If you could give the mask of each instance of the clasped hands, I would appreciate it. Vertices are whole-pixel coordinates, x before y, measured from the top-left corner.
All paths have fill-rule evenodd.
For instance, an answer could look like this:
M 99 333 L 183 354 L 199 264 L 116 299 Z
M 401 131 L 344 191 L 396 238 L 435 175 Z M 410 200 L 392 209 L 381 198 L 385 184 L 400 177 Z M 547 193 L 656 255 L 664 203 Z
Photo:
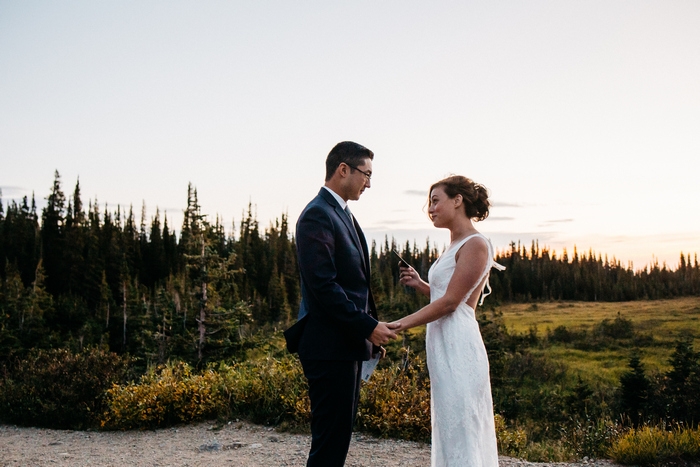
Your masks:
M 367 339 L 373 344 L 379 347 L 388 343 L 389 341 L 398 338 L 397 334 L 400 324 L 395 322 L 393 323 L 379 322 L 371 334 Z
M 382 346 L 388 343 L 392 340 L 398 338 L 397 333 L 409 328 L 407 326 L 403 326 L 401 320 L 388 323 L 380 321 L 367 339 L 374 345 L 382 348 L 382 357 L 385 352 Z M 421 285 L 421 280 L 415 268 L 400 266 L 400 276 L 399 280 L 402 285 L 413 287 L 415 288 Z
M 408 329 L 402 325 L 400 320 L 389 323 L 380 322 L 369 337 L 368 340 L 373 344 L 377 346 L 381 346 L 389 343 L 389 341 L 398 337 L 397 333 Z M 399 269 L 400 271 L 399 282 L 403 285 L 415 288 L 419 287 L 422 283 L 421 279 L 416 270 L 411 267 L 405 267 L 401 266 Z
M 397 333 L 405 329 L 402 325 L 401 321 L 399 320 L 389 323 L 380 321 L 368 339 L 371 342 L 376 346 L 381 346 L 398 337 Z M 399 279 L 401 284 L 412 287 L 417 287 L 420 282 L 420 277 L 413 267 L 400 267 L 400 277 Z

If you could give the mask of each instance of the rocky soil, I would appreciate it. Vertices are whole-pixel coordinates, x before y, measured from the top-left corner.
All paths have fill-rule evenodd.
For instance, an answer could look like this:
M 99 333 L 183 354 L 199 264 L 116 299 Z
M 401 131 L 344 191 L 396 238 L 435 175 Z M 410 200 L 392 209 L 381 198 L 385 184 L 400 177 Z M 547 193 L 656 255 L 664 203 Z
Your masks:
M 310 442 L 310 435 L 279 432 L 272 428 L 241 422 L 234 422 L 220 428 L 210 422 L 173 428 L 148 431 L 108 432 L 51 430 L 0 425 L 0 466 L 64 466 L 79 467 L 88 466 L 179 467 L 214 466 L 260 467 L 277 466 L 304 466 Z M 354 437 L 346 463 L 346 467 L 424 467 L 430 465 L 430 445 L 405 441 L 380 439 L 357 433 Z M 499 467 L 617 467 L 605 460 L 575 464 L 537 464 L 501 456 Z

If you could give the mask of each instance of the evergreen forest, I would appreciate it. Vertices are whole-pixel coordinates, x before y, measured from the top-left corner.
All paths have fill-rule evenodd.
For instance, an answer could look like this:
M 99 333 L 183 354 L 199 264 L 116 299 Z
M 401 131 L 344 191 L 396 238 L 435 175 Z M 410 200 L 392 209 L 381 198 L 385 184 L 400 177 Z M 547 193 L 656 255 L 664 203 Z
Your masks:
M 197 366 L 242 355 L 256 342 L 253 336 L 284 328 L 294 321 L 300 296 L 293 230 L 285 213 L 265 227 L 260 225 L 249 204 L 235 232 L 227 232 L 218 216 L 212 223 L 202 212 L 194 186 L 187 187 L 185 215 L 178 235 L 159 212 L 147 220 L 144 207 L 138 215 L 117 205 L 116 211 L 82 199 L 79 181 L 68 195 L 57 171 L 45 207 L 38 213 L 35 198 L 4 203 L 0 194 L 0 361 L 24 355 L 31 349 L 67 349 L 77 352 L 89 346 L 136 357 L 144 367 L 177 359 Z M 621 301 L 700 295 L 700 270 L 697 254 L 681 253 L 677 268 L 652 263 L 639 271 L 593 251 L 556 254 L 535 242 L 528 246 L 513 242 L 506 251 L 499 251 L 496 258 L 507 270 L 491 274 L 492 303 L 562 300 Z M 390 253 L 395 248 L 424 276 L 439 253 L 437 245 L 410 243 L 400 245 L 386 237 L 383 244 L 370 246 L 373 288 L 382 319 L 389 320 L 418 309 L 425 299 L 397 284 L 398 268 Z

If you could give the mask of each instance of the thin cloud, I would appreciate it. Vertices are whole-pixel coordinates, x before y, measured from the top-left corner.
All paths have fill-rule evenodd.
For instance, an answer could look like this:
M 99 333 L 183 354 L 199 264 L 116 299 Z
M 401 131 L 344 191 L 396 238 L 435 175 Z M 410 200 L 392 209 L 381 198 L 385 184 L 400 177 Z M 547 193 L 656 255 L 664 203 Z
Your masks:
M 493 221 L 508 221 L 515 220 L 515 218 L 514 217 L 498 216 L 490 216 L 489 215 L 488 220 Z
M 545 226 L 546 224 L 557 223 L 565 223 L 572 222 L 575 220 L 572 218 L 568 218 L 566 219 L 561 219 L 549 220 L 545 221 Z
M 427 197 L 427 191 L 423 190 L 407 190 L 403 192 L 405 194 L 413 196 L 416 196 Z
M 491 203 L 493 207 L 500 207 L 520 208 L 525 207 L 521 204 L 517 203 L 506 202 L 494 201 Z
M 8 196 L 11 198 L 27 195 L 32 192 L 24 187 L 14 186 L 0 186 L 0 189 L 3 196 Z
M 409 220 L 404 220 L 397 219 L 393 220 L 383 220 L 380 225 L 406 225 L 411 223 L 411 221 Z

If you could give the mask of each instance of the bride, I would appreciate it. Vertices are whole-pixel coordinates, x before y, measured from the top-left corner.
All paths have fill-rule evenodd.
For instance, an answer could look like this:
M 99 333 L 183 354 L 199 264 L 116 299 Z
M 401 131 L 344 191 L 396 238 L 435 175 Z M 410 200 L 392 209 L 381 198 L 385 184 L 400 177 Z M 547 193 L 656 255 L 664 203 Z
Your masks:
M 429 283 L 422 280 L 414 268 L 400 267 L 400 282 L 430 297 L 431 304 L 395 322 L 397 332 L 427 323 L 426 340 L 427 361 L 431 384 L 431 414 L 432 436 L 431 463 L 432 467 L 498 467 L 498 456 L 487 354 L 475 315 L 477 302 L 488 282 L 491 267 L 504 268 L 493 261 L 494 252 L 490 242 L 475 229 L 472 220 L 480 221 L 488 216 L 490 204 L 486 188 L 463 176 L 451 176 L 432 185 L 429 194 L 429 216 L 435 227 L 450 229 L 451 244 L 431 267 L 428 275 Z

